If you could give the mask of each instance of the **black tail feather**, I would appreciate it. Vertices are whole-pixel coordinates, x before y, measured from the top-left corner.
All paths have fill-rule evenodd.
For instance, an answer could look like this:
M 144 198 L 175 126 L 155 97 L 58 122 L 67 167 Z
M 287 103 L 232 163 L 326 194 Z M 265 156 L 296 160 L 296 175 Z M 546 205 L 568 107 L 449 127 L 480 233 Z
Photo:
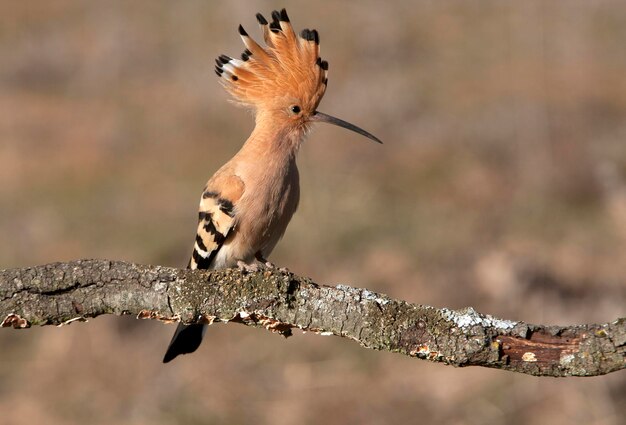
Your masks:
M 179 323 L 170 343 L 163 359 L 163 363 L 168 363 L 179 355 L 191 353 L 197 350 L 201 343 L 207 325 L 199 324 L 186 325 L 182 323 Z

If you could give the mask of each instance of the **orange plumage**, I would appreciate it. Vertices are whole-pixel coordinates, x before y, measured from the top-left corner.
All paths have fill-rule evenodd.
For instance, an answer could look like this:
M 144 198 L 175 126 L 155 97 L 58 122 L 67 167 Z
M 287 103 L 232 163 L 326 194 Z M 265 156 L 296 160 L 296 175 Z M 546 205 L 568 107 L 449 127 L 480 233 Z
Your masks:
M 232 95 L 236 102 L 256 109 L 273 110 L 282 110 L 286 104 L 298 105 L 306 113 L 314 113 L 326 90 L 328 64 L 319 57 L 319 36 L 316 30 L 303 30 L 300 35 L 296 35 L 284 8 L 281 12 L 273 11 L 272 16 L 273 20 L 270 24 L 260 13 L 256 15 L 263 32 L 266 48 L 259 45 L 240 25 L 239 32 L 246 48 L 240 59 L 234 59 L 222 54 L 217 60 L 216 71 L 225 89 Z

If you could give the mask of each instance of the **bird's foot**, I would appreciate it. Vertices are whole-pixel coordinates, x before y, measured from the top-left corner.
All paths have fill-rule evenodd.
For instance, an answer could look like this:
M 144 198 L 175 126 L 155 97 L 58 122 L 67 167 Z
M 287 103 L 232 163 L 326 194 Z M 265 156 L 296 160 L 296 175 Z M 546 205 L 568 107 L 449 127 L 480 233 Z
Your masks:
M 290 271 L 285 267 L 279 267 L 277 266 L 273 263 L 262 258 L 259 258 L 257 261 L 261 262 L 266 269 L 271 270 L 278 271 L 283 273 L 287 273 Z
M 290 271 L 284 267 L 278 267 L 274 264 L 266 260 L 262 259 L 258 259 L 251 263 L 247 263 L 243 261 L 239 260 L 237 263 L 237 268 L 242 271 L 248 273 L 255 273 L 263 270 L 267 270 L 278 271 L 283 273 L 287 273 Z
M 262 262 L 258 261 L 255 261 L 251 263 L 247 263 L 243 261 L 239 260 L 237 264 L 238 269 L 246 273 L 255 273 L 268 268 L 266 264 Z
M 259 252 L 255 254 L 255 261 L 262 264 L 265 268 L 270 269 L 275 269 L 275 265 L 269 261 L 267 260 L 266 260 Z

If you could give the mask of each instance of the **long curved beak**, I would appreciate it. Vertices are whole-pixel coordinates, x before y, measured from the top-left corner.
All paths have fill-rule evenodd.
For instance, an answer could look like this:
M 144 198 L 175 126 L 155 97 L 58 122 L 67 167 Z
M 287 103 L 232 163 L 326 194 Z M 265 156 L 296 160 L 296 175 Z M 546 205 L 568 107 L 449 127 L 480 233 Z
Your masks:
M 321 122 L 333 124 L 355 132 L 364 136 L 378 143 L 382 144 L 383 142 L 379 139 L 370 133 L 352 124 L 338 118 L 320 112 L 316 110 L 309 120 L 316 122 Z

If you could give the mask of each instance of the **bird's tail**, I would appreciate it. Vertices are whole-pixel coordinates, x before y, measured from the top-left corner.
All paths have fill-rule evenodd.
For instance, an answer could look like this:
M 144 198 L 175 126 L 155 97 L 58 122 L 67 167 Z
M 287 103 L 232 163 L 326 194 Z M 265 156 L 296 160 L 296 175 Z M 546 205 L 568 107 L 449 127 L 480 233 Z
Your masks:
M 163 359 L 163 363 L 168 363 L 179 355 L 191 353 L 197 350 L 201 343 L 207 327 L 207 324 L 196 324 L 186 325 L 182 323 L 179 323 L 170 343 Z

